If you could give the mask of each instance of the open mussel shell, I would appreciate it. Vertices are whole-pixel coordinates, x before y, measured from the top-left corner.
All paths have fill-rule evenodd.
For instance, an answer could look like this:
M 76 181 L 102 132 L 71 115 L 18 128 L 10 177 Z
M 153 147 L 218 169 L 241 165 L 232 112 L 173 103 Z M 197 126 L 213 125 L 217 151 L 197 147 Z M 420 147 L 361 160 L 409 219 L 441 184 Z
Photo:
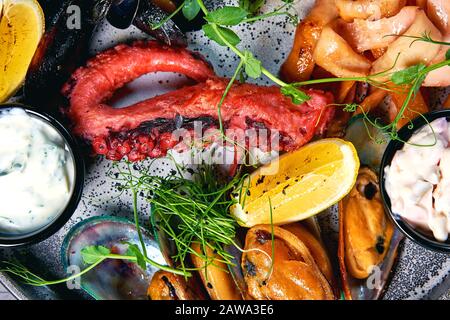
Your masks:
M 341 279 L 345 300 L 374 300 L 380 298 L 391 274 L 392 269 L 396 261 L 398 247 L 403 235 L 394 226 L 385 212 L 381 198 L 377 174 L 367 167 L 361 167 L 356 183 L 351 191 L 339 204 L 339 238 L 338 257 L 341 275 Z
M 318 299 L 322 293 L 322 298 L 331 299 L 339 296 L 340 291 L 327 250 L 321 239 L 321 232 L 319 224 L 315 218 L 310 218 L 304 221 L 280 226 L 274 226 L 274 237 L 275 253 L 274 268 L 271 273 L 267 272 L 267 267 L 271 265 L 271 225 L 259 225 L 249 229 L 240 228 L 234 241 L 236 245 L 232 245 L 225 248 L 234 258 L 228 269 L 237 289 L 244 300 L 265 299 Z M 304 289 L 310 285 L 318 290 L 309 297 Z M 286 251 L 288 255 L 287 260 L 285 255 Z M 296 277 L 301 273 L 300 279 Z
M 243 253 L 241 264 L 248 289 L 249 296 L 258 300 L 331 300 L 335 299 L 332 287 L 305 243 L 293 233 L 281 227 L 266 225 L 258 225 L 248 230 L 246 237 L 244 255 Z M 272 247 L 274 255 L 272 260 Z M 272 240 L 272 229 L 273 231 L 273 243 Z
M 344 298 L 347 300 L 378 300 L 382 297 L 388 283 L 392 276 L 392 272 L 396 262 L 397 262 L 397 252 L 399 244 L 405 238 L 397 228 L 394 232 L 389 249 L 382 263 L 375 268 L 371 274 L 365 279 L 357 279 L 351 276 L 346 269 L 345 262 L 340 260 L 341 270 L 341 276 Z
M 321 238 L 320 228 L 316 219 L 313 217 L 304 221 L 288 224 L 281 227 L 290 232 L 303 242 L 308 249 L 321 273 L 322 273 L 330 285 L 336 297 L 339 297 L 339 287 L 335 275 L 332 263 L 329 257 L 329 254 Z
M 138 234 L 134 224 L 127 220 L 114 217 L 93 217 L 76 225 L 65 238 L 62 248 L 62 255 L 63 263 L 69 270 L 83 270 L 86 266 L 82 259 L 81 250 L 88 246 L 104 246 L 111 249 L 112 253 L 125 254 L 128 248 L 127 243 L 139 244 Z M 146 270 L 142 270 L 136 263 L 122 260 L 106 260 L 92 270 L 82 276 L 80 285 L 82 289 L 95 299 L 100 300 L 134 300 L 147 299 L 147 289 L 153 275 L 158 269 L 148 265 Z M 155 261 L 164 265 L 166 263 L 157 243 L 148 233 L 142 230 L 148 256 Z

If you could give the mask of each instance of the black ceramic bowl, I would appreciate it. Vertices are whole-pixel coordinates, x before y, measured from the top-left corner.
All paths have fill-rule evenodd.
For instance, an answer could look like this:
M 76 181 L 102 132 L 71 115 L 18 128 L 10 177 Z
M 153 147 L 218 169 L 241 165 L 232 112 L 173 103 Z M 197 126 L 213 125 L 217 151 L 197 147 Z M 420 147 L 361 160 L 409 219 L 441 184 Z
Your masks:
M 447 118 L 447 121 L 450 121 L 450 110 L 442 110 L 438 111 L 435 111 L 424 114 L 423 117 L 419 117 L 412 121 L 412 129 L 410 124 L 404 126 L 398 131 L 399 140 L 391 141 L 388 145 L 383 156 L 380 169 L 380 189 L 385 208 L 396 225 L 407 237 L 424 247 L 432 250 L 446 253 L 450 253 L 450 239 L 445 242 L 440 242 L 434 239 L 432 235 L 419 230 L 406 221 L 400 216 L 391 211 L 391 202 L 389 196 L 386 191 L 385 184 L 385 167 L 391 164 L 392 159 L 397 151 L 402 149 L 405 144 L 400 141 L 408 141 L 412 135 L 429 122 L 431 122 L 439 118 Z
M 45 240 L 62 228 L 64 224 L 68 221 L 76 209 L 81 197 L 82 193 L 85 175 L 85 169 L 83 159 L 76 141 L 69 131 L 58 121 L 53 117 L 45 113 L 21 104 L 12 103 L 0 105 L 0 111 L 15 108 L 20 108 L 26 111 L 28 114 L 45 122 L 54 128 L 64 139 L 69 150 L 70 150 L 74 164 L 74 177 L 72 193 L 70 198 L 63 211 L 48 225 L 34 232 L 22 235 L 14 235 L 0 234 L 0 247 L 11 247 L 29 245 Z

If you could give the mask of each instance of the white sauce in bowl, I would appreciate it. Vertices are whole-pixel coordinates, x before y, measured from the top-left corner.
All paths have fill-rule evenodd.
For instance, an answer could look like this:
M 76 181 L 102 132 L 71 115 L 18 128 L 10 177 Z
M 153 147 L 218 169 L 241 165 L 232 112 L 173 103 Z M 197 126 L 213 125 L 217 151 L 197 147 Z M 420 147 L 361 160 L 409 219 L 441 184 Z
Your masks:
M 72 155 L 63 137 L 49 124 L 43 120 L 28 114 L 22 109 L 14 108 L 0 112 L 0 234 L 17 236 L 34 233 L 49 225 L 62 213 L 70 199 L 73 190 L 74 174 L 74 163 Z
M 386 181 L 385 186 L 391 201 L 391 208 L 392 212 L 401 216 L 413 225 L 421 229 L 431 231 L 438 241 L 446 241 L 450 232 L 450 126 L 445 118 L 439 118 L 415 132 L 401 150 L 397 151 L 392 160 L 391 165 L 385 168 Z

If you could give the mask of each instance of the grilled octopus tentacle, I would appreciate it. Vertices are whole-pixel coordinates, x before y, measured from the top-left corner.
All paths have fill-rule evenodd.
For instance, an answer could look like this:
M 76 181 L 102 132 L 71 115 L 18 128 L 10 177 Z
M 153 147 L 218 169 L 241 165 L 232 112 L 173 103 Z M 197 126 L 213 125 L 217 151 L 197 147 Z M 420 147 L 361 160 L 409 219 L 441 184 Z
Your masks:
M 153 158 L 165 155 L 166 151 L 178 143 L 170 136 L 173 130 L 181 127 L 191 129 L 195 120 L 199 120 L 208 127 L 218 128 L 217 106 L 229 80 L 217 77 L 209 65 L 202 59 L 185 49 L 168 47 L 151 41 L 149 42 L 137 42 L 132 45 L 121 45 L 100 54 L 88 62 L 86 66 L 77 70 L 63 88 L 62 93 L 68 98 L 69 106 L 65 112 L 74 124 L 74 132 L 93 144 L 94 152 L 98 154 L 105 154 L 108 159 L 117 160 L 126 155 L 130 161 L 141 160 L 148 156 Z M 222 107 L 221 114 L 225 129 L 265 128 L 280 135 L 280 149 L 287 151 L 295 149 L 306 143 L 317 133 L 322 133 L 333 115 L 333 109 L 325 107 L 332 102 L 332 96 L 319 91 L 307 91 L 312 99 L 302 105 L 294 105 L 289 98 L 283 96 L 278 87 L 265 87 L 248 84 L 234 84 L 231 89 Z M 135 104 L 126 108 L 116 109 L 105 103 L 118 88 L 144 74 L 157 71 L 178 72 L 200 83 L 177 90 Z

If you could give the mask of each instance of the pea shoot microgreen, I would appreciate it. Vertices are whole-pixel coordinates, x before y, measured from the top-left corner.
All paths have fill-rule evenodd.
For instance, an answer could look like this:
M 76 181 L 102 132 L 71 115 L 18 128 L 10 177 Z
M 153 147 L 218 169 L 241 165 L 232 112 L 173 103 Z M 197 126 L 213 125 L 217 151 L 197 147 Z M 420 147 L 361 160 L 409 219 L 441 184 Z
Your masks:
M 213 40 L 218 44 L 222 46 L 227 46 L 227 42 L 228 43 L 232 45 L 235 46 L 240 43 L 240 39 L 238 35 L 232 30 L 231 29 L 219 26 L 215 28 L 210 24 L 205 24 L 202 28 L 203 31 L 207 37 Z M 220 36 L 218 32 L 218 31 L 215 29 L 218 29 L 221 34 Z M 222 38 L 226 39 L 226 43 Z
M 190 21 L 194 19 L 199 13 L 200 11 L 200 7 L 197 2 L 196 0 L 186 0 L 180 8 L 182 8 L 182 12 L 185 18 Z
M 194 171 L 193 180 L 183 177 L 181 170 L 178 166 L 177 172 L 167 177 L 160 177 L 152 175 L 144 169 L 136 171 L 131 168 L 122 170 L 117 166 L 115 171 L 119 170 L 119 175 L 116 179 L 123 189 L 130 190 L 137 188 L 146 195 L 151 208 L 155 228 L 158 232 L 157 236 L 162 231 L 176 247 L 176 251 L 172 257 L 176 265 L 179 265 L 181 270 L 190 270 L 185 265 L 186 259 L 190 254 L 200 256 L 204 261 L 208 261 L 208 257 L 202 254 L 208 248 L 215 252 L 221 261 L 231 265 L 233 258 L 225 249 L 226 246 L 235 245 L 234 241 L 238 224 L 229 214 L 227 209 L 236 202 L 229 195 L 240 178 L 235 177 L 230 182 L 224 182 L 213 167 L 205 165 Z M 195 251 L 190 244 L 195 242 L 199 243 L 201 248 L 200 253 Z
M 164 266 L 150 260 L 141 254 L 136 254 L 139 250 L 134 244 L 132 248 L 126 255 L 114 254 L 109 249 L 103 246 L 87 246 L 81 250 L 82 257 L 84 262 L 87 266 L 81 271 L 68 277 L 56 280 L 46 280 L 31 271 L 19 262 L 2 261 L 0 267 L 0 272 L 8 273 L 17 277 L 26 284 L 34 286 L 44 286 L 62 284 L 83 276 L 108 259 L 121 260 L 126 260 L 137 264 L 143 267 L 150 261 L 152 265 L 163 270 L 186 276 L 191 274 L 187 271 L 183 271 Z
M 205 19 L 207 22 L 212 23 L 223 26 L 232 26 L 237 25 L 243 21 L 247 17 L 249 13 L 244 9 L 240 7 L 232 6 L 225 6 L 214 11 L 213 11 L 206 14 Z
M 431 36 L 431 32 L 429 31 L 424 31 L 421 36 L 405 35 L 397 35 L 393 34 L 387 35 L 384 37 L 389 37 L 393 36 L 396 37 L 409 38 L 415 40 L 411 42 L 410 47 L 414 45 L 414 43 L 419 42 L 426 42 L 438 45 L 445 45 L 443 46 L 449 45 L 449 43 L 444 41 L 438 41 L 432 38 Z

